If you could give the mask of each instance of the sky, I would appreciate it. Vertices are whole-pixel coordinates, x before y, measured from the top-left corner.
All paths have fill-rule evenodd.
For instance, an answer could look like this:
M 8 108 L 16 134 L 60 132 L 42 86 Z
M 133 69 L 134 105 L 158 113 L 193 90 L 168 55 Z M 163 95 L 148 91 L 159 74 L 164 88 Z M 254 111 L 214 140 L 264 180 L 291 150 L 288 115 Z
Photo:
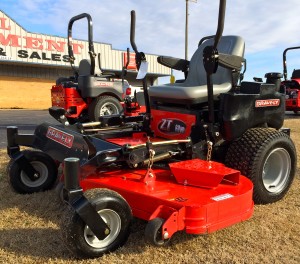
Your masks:
M 136 43 L 139 51 L 152 54 L 171 56 L 179 58 L 185 58 L 185 34 L 186 0 L 180 0 L 66 0 L 0 0 L 0 7 L 3 11 L 29 32 L 67 37 L 67 26 L 70 18 L 81 13 L 89 13 L 92 17 L 93 21 L 94 41 L 112 44 L 113 49 L 126 50 L 130 45 L 130 10 L 136 10 Z M 300 46 L 299 30 L 300 20 L 300 7 L 299 0 L 250 0 L 246 1 L 236 0 L 227 0 L 225 22 L 223 35 L 238 35 L 244 38 L 246 44 L 245 55 L 247 62 L 247 69 L 244 80 L 251 80 L 255 77 L 263 77 L 268 72 L 283 72 L 282 53 L 287 47 Z M 197 47 L 199 41 L 202 37 L 216 34 L 219 0 L 198 0 L 189 2 L 188 15 L 189 26 L 188 31 L 188 58 L 190 59 Z M 300 68 L 300 49 L 287 52 L 288 78 L 292 73 L 293 69 Z M 87 40 L 87 24 L 85 20 L 76 22 L 73 27 L 73 38 Z M 175 75 L 178 80 L 184 75 L 176 71 Z

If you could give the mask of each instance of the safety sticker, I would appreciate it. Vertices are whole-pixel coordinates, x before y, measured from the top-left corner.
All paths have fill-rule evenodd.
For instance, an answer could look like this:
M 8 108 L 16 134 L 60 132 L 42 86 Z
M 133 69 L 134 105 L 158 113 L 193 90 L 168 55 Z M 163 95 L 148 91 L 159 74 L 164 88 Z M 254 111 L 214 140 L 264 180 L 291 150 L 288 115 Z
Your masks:
M 66 133 L 62 131 L 57 129 L 50 126 L 49 125 L 46 135 L 46 137 L 56 142 L 69 148 L 71 148 L 73 144 L 74 136 Z
M 210 198 L 213 199 L 211 200 L 218 201 L 225 200 L 233 197 L 234 196 L 228 193 L 220 195 Z

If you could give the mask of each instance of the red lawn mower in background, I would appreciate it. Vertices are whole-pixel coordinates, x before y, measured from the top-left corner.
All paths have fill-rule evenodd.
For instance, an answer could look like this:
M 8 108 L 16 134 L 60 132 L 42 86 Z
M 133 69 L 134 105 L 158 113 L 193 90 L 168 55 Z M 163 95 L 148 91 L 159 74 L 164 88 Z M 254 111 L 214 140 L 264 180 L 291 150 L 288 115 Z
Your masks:
M 62 77 L 56 81 L 56 85 L 52 86 L 51 95 L 52 106 L 55 108 L 59 107 L 64 109 L 65 113 L 59 117 L 65 117 L 66 119 L 62 120 L 55 115 L 54 118 L 61 122 L 67 121 L 71 124 L 77 122 L 98 121 L 98 116 L 118 114 L 123 112 L 123 101 L 126 95 L 130 95 L 130 84 L 124 79 L 129 61 L 128 59 L 127 65 L 123 67 L 122 73 L 118 76 L 116 74 L 102 71 L 100 54 L 97 55 L 94 51 L 92 19 L 89 14 L 84 13 L 70 19 L 68 26 L 68 52 L 72 69 L 74 70 L 74 76 L 67 78 Z M 75 68 L 74 63 L 75 59 L 72 47 L 72 27 L 74 22 L 84 18 L 88 19 L 88 45 L 90 60 L 84 59 L 80 61 L 78 70 Z M 96 56 L 98 59 L 98 63 L 101 74 L 95 74 L 95 62 Z M 129 58 L 129 48 L 127 51 L 127 58 Z M 50 114 L 54 113 L 50 110 Z
M 299 45 L 298 47 L 291 47 L 284 50 L 283 55 L 283 66 L 284 82 L 283 80 L 281 89 L 285 90 L 286 96 L 286 110 L 288 111 L 292 111 L 296 114 L 298 114 L 300 110 L 300 92 L 299 94 L 300 88 L 300 69 L 294 69 L 290 80 L 287 79 L 287 72 L 286 55 L 287 51 L 291 50 L 300 49 Z
M 282 128 L 285 109 L 285 94 L 279 92 L 281 73 L 268 73 L 267 83 L 239 81 L 245 46 L 244 40 L 238 36 L 222 36 L 224 26 L 226 1 L 220 0 L 217 35 L 207 37 L 202 41 L 190 61 L 167 57 L 159 58 L 172 68 L 188 70 L 185 81 L 178 83 L 147 87 L 146 77 L 142 78 L 146 112 L 136 116 L 113 115 L 99 117 L 99 122 L 79 123 L 65 127 L 44 123 L 36 127 L 33 135 L 19 135 L 17 127 L 7 127 L 8 153 L 11 158 L 8 168 L 9 182 L 18 193 L 29 193 L 50 189 L 57 180 L 57 164 L 64 163 L 64 173 L 60 178 L 63 188 L 62 195 L 68 207 L 63 218 L 62 232 L 68 248 L 79 257 L 98 257 L 124 245 L 130 233 L 130 224 L 133 216 L 146 221 L 145 239 L 157 247 L 167 244 L 175 232 L 184 231 L 190 234 L 207 234 L 250 218 L 253 212 L 253 202 L 263 204 L 275 202 L 283 198 L 288 191 L 295 176 L 297 162 L 295 145 L 289 137 L 290 129 Z M 132 10 L 130 42 L 135 53 L 138 69 L 142 68 L 146 62 L 145 54 L 138 51 L 135 41 L 135 12 Z M 21 144 L 41 151 L 32 150 L 20 151 Z

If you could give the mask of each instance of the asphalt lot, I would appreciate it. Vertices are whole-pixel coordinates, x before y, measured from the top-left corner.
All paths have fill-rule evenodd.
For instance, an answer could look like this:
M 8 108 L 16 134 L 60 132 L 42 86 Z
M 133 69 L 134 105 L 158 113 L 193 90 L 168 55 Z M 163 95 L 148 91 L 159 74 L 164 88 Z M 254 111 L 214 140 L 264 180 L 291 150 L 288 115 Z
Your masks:
M 60 124 L 52 117 L 51 117 L 47 110 L 26 110 L 12 109 L 6 110 L 0 109 L 0 148 L 4 148 L 7 146 L 6 131 L 6 126 L 17 126 L 20 133 L 29 134 L 33 133 L 36 126 L 44 122 L 48 122 L 52 124 Z

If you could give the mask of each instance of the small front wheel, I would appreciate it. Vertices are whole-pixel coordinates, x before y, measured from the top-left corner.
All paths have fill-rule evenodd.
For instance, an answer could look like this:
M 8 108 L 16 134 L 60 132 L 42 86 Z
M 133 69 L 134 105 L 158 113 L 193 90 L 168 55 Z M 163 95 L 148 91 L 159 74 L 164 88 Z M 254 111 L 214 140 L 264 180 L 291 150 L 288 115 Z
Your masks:
M 28 194 L 36 192 L 44 191 L 52 188 L 57 178 L 58 170 L 57 165 L 51 157 L 45 153 L 38 151 L 28 150 L 21 152 L 29 162 L 38 173 L 38 178 L 34 180 L 30 179 L 26 173 L 22 169 L 19 164 L 17 160 L 12 159 L 7 166 L 7 174 L 9 178 L 9 182 L 15 191 L 22 194 Z
M 168 238 L 164 239 L 163 236 L 163 232 L 162 228 L 164 221 L 164 219 L 160 218 L 154 218 L 147 223 L 145 230 L 145 239 L 153 245 L 156 246 L 165 246 L 171 240 Z
M 71 207 L 65 211 L 62 224 L 63 237 L 70 251 L 78 257 L 83 258 L 88 258 L 99 257 L 106 253 L 111 252 L 124 245 L 128 238 L 130 230 L 130 225 L 132 218 L 132 214 L 131 209 L 128 204 L 122 196 L 115 192 L 107 189 L 91 189 L 84 193 L 84 195 L 89 201 L 104 221 L 109 227 L 111 232 L 107 237 L 100 241 L 94 234 L 89 227 Z

